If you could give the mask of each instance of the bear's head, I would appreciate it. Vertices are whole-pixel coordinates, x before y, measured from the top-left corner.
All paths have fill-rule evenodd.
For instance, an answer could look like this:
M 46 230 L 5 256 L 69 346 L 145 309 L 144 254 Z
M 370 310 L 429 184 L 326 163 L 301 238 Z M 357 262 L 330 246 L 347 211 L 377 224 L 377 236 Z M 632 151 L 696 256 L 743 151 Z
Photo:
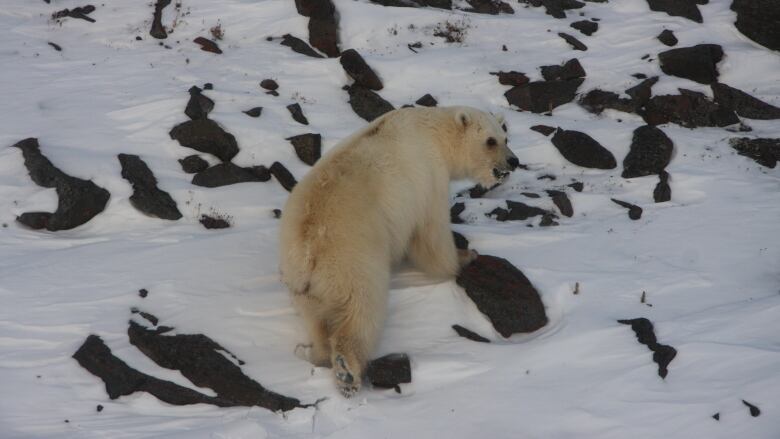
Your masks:
M 462 148 L 461 154 L 463 176 L 473 180 L 487 188 L 491 187 L 499 183 L 513 170 L 520 166 L 517 158 L 507 146 L 507 134 L 503 116 L 498 116 L 468 107 L 460 107 L 455 112 L 456 123 L 461 130 Z

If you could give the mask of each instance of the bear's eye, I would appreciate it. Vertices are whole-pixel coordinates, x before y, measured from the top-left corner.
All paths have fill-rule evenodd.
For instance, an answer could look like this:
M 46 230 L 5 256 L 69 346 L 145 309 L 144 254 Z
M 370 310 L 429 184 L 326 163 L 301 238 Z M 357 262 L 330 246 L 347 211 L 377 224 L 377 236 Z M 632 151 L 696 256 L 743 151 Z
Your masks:
M 486 142 L 487 146 L 489 147 L 493 147 L 497 146 L 497 142 L 495 138 L 493 137 L 489 137 Z
M 506 124 L 502 124 L 502 126 L 501 126 L 504 132 L 507 132 L 507 129 Z

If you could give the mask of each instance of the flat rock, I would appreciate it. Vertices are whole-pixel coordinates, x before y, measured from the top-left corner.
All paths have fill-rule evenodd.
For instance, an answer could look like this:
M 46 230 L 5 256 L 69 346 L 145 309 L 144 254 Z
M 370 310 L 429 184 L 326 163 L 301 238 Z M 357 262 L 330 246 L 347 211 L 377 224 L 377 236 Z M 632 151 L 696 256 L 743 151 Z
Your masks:
M 737 19 L 735 23 L 736 28 L 746 36 L 757 43 L 774 50 L 780 51 L 780 7 L 780 3 L 775 0 L 733 0 L 731 4 L 731 9 L 737 13 Z
M 438 103 L 436 99 L 430 94 L 426 94 L 420 98 L 416 101 L 415 100 L 415 104 L 422 106 L 431 107 L 436 107 Z
M 324 53 L 329 57 L 338 57 L 340 53 L 339 44 L 338 21 L 338 15 L 334 5 L 331 0 L 296 0 L 296 6 L 301 14 L 310 17 L 308 25 L 309 37 L 309 41 L 310 45 Z
M 217 43 L 213 41 L 203 37 L 197 37 L 192 41 L 197 44 L 201 47 L 201 50 L 209 52 L 216 54 L 221 54 L 222 52 Z
M 741 90 L 734 88 L 722 83 L 714 83 L 710 85 L 714 95 L 715 102 L 724 107 L 734 111 L 740 116 L 751 119 L 766 120 L 780 119 L 780 108 L 776 107 L 756 98 Z
M 526 333 L 534 331 L 546 325 L 548 321 L 540 296 L 529 280 L 524 276 L 522 272 L 505 259 L 487 255 L 480 255 L 472 262 L 462 269 L 456 280 L 458 285 L 464 288 L 467 294 L 481 312 L 487 316 L 497 331 L 504 337 L 508 337 L 515 333 Z
M 308 133 L 286 138 L 293 146 L 297 156 L 305 163 L 312 167 L 321 156 L 321 134 Z
M 383 85 L 379 77 L 356 50 L 349 49 L 341 53 L 340 62 L 347 75 L 351 77 L 356 84 L 372 90 L 381 90 Z
M 585 3 L 575 0 L 521 0 L 522 2 L 527 3 L 536 7 L 544 6 L 547 14 L 559 19 L 566 18 L 565 10 L 584 8 Z
M 584 184 L 581 182 L 575 182 L 568 185 L 567 186 L 572 188 L 577 192 L 582 192 L 584 188 Z
M 612 109 L 624 112 L 633 112 L 637 109 L 633 100 L 620 97 L 617 93 L 597 89 L 593 89 L 578 99 L 578 104 L 588 111 L 595 114 L 600 114 L 606 109 Z
M 780 138 L 773 139 L 771 138 L 732 138 L 729 142 L 731 147 L 735 149 L 739 155 L 745 156 L 754 160 L 763 166 L 774 168 L 780 159 Z
M 488 343 L 492 342 L 490 340 L 460 325 L 456 324 L 452 326 L 453 330 L 460 336 L 476 342 Z
M 462 202 L 457 202 L 453 204 L 450 210 L 450 218 L 452 224 L 460 224 L 464 222 L 459 216 L 465 209 L 465 204 Z
M 565 104 L 574 100 L 578 88 L 585 79 L 579 78 L 578 79 L 549 81 L 539 81 L 531 82 L 527 84 L 513 87 L 504 94 L 509 104 L 513 105 L 523 110 L 530 111 L 537 113 L 546 113 L 559 106 Z
M 224 162 L 228 162 L 238 153 L 239 149 L 234 136 L 223 129 L 214 121 L 207 119 L 198 119 L 185 122 L 175 126 L 169 133 L 171 138 L 178 141 L 182 146 L 191 148 L 201 152 L 212 154 Z
M 660 12 L 664 12 L 671 16 L 678 16 L 686 18 L 699 23 L 703 22 L 702 16 L 695 0 L 647 0 L 648 5 L 652 11 Z
M 312 47 L 302 40 L 289 34 L 282 35 L 282 40 L 280 44 L 291 48 L 295 52 L 311 57 L 316 58 L 323 58 L 323 56 L 315 51 Z
M 549 126 L 545 125 L 535 125 L 530 127 L 531 130 L 538 132 L 544 135 L 544 136 L 548 136 L 556 131 L 556 128 L 554 127 Z
M 678 42 L 678 40 L 674 34 L 672 30 L 664 29 L 656 38 L 662 43 L 667 46 L 675 46 Z
M 658 174 L 659 176 L 659 181 L 654 189 L 653 196 L 654 202 L 659 203 L 669 201 L 671 200 L 671 188 L 669 184 L 669 175 L 666 171 L 662 171 Z
M 384 6 L 397 7 L 413 7 L 417 8 L 422 7 L 430 7 L 449 10 L 452 9 L 452 0 L 369 0 L 373 3 Z
M 529 83 L 529 79 L 524 73 L 516 71 L 499 71 L 489 73 L 498 77 L 499 83 L 503 85 L 518 86 L 524 85 Z
M 210 215 L 202 214 L 199 221 L 206 229 L 222 229 L 231 227 L 231 223 L 227 219 L 215 216 Z
M 263 165 L 244 168 L 230 162 L 226 162 L 211 167 L 199 172 L 193 176 L 192 184 L 203 187 L 218 187 L 240 183 L 251 182 L 264 182 L 270 180 L 271 175 L 268 169 Z
M 284 165 L 279 162 L 274 162 L 269 169 L 271 175 L 281 184 L 283 188 L 290 193 L 297 183 L 297 181 L 292 174 Z
M 649 125 L 658 125 L 671 122 L 689 128 L 718 126 L 722 127 L 736 124 L 740 122 L 735 112 L 708 99 L 704 94 L 680 88 L 680 95 L 662 95 L 653 97 L 637 112 Z
M 567 160 L 576 165 L 589 168 L 604 169 L 614 169 L 617 165 L 615 159 L 611 152 L 605 148 L 595 140 L 586 134 L 578 131 L 558 129 L 552 138 L 552 143 Z
M 382 388 L 395 388 L 399 390 L 397 386 L 403 383 L 410 383 L 412 380 L 411 365 L 408 355 L 399 353 L 389 354 L 369 362 L 366 369 L 366 377 L 371 384 L 375 387 Z
M 154 9 L 152 25 L 150 31 L 150 35 L 157 39 L 163 39 L 167 38 L 167 34 L 166 30 L 161 21 L 162 17 L 162 13 L 163 9 L 171 3 L 171 0 L 157 0 L 154 5 Z
M 677 352 L 675 348 L 667 345 L 659 344 L 657 341 L 653 325 L 647 318 L 637 318 L 617 321 L 622 324 L 630 325 L 640 343 L 646 345 L 653 353 L 653 361 L 658 364 L 658 374 L 661 378 L 665 378 L 668 373 L 668 365 L 675 357 Z
M 508 209 L 496 208 L 487 215 L 493 217 L 498 221 L 513 221 L 524 220 L 536 216 L 542 216 L 552 213 L 546 210 L 520 202 L 510 200 L 506 200 L 507 208 Z
M 567 61 L 562 65 L 555 65 L 543 66 L 540 68 L 542 76 L 546 81 L 563 80 L 567 80 L 579 78 L 584 78 L 587 74 L 577 59 L 574 58 Z
M 582 20 L 570 24 L 571 27 L 575 29 L 588 36 L 590 36 L 596 32 L 597 32 L 599 27 L 598 23 L 588 20 Z
M 557 35 L 563 39 L 576 50 L 584 51 L 588 50 L 587 46 L 573 36 L 567 33 L 559 32 Z
M 658 77 L 655 76 L 645 79 L 637 85 L 625 90 L 625 93 L 630 96 L 635 107 L 639 108 L 645 105 L 649 101 L 652 96 L 652 88 L 658 81 Z
M 477 13 L 493 15 L 498 15 L 499 13 L 512 14 L 514 13 L 514 9 L 508 4 L 500 0 L 466 0 L 470 7 L 470 8 L 463 9 L 467 12 Z
M 157 181 L 148 165 L 136 155 L 124 154 L 119 154 L 118 158 L 122 168 L 121 175 L 132 184 L 133 190 L 133 194 L 129 199 L 132 205 L 138 210 L 148 215 L 162 219 L 173 220 L 178 220 L 183 216 L 178 209 L 176 203 L 168 192 L 163 191 L 157 187 Z
M 242 112 L 244 113 L 251 117 L 255 118 L 260 117 L 262 113 L 263 107 L 255 107 L 253 108 Z
M 572 217 L 574 212 L 572 204 L 566 193 L 564 191 L 556 190 L 546 190 L 547 193 L 561 213 L 563 215 L 567 217 Z
M 700 44 L 694 46 L 667 50 L 658 54 L 660 65 L 663 72 L 667 74 L 692 80 L 704 84 L 710 84 L 717 82 L 718 76 L 717 64 L 722 60 L 724 54 L 721 46 L 714 44 Z
M 220 399 L 231 402 L 234 406 L 259 406 L 275 411 L 287 411 L 301 406 L 299 400 L 281 395 L 267 389 L 243 373 L 240 367 L 227 358 L 223 353 L 228 351 L 210 338 L 202 334 L 189 334 L 165 335 L 155 330 L 150 330 L 130 321 L 128 331 L 129 341 L 148 357 L 161 367 L 178 371 L 196 386 L 212 389 Z
M 346 88 L 349 94 L 349 103 L 356 114 L 367 121 L 371 122 L 378 117 L 394 109 L 393 105 L 368 88 L 357 85 L 353 85 Z
M 38 229 L 44 228 L 50 231 L 67 230 L 84 224 L 103 211 L 110 197 L 110 192 L 92 182 L 67 175 L 56 167 L 41 153 L 37 138 L 27 138 L 11 146 L 21 149 L 24 159 L 24 164 L 28 171 L 31 178 L 37 185 L 48 188 L 55 188 L 58 198 L 57 210 L 53 213 L 43 212 L 36 212 L 23 214 L 16 220 L 25 225 Z
M 308 125 L 309 123 L 307 119 L 304 115 L 301 107 L 299 103 L 289 104 L 286 108 L 289 112 L 294 120 L 304 125 Z
M 191 120 L 206 119 L 208 115 L 214 108 L 214 101 L 201 93 L 202 91 L 199 87 L 193 86 L 188 91 L 190 95 L 190 98 L 185 109 L 185 113 Z
M 265 89 L 269 91 L 276 91 L 279 87 L 278 83 L 275 80 L 271 79 L 265 79 L 260 82 L 260 86 Z
M 612 198 L 611 197 L 611 201 L 621 206 L 628 209 L 628 215 L 630 219 L 635 220 L 640 220 L 643 210 L 639 206 L 623 201 Z
M 631 178 L 640 177 L 648 175 L 659 174 L 669 163 L 671 159 L 674 147 L 673 143 L 669 137 L 657 127 L 649 125 L 645 125 L 637 128 L 634 132 L 630 149 L 623 162 L 623 167 L 622 178 Z
M 178 160 L 184 172 L 192 174 L 200 172 L 206 170 L 209 166 L 208 162 L 204 159 L 197 155 L 191 155 Z
M 467 250 L 469 245 L 469 242 L 465 236 L 457 232 L 453 231 L 452 233 L 456 248 L 457 249 L 463 250 Z

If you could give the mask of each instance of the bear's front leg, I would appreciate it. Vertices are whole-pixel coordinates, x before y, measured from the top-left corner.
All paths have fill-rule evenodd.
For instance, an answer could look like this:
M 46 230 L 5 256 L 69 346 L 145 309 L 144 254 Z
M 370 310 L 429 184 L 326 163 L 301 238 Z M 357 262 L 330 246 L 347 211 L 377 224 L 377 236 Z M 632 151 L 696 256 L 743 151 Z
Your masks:
M 435 210 L 416 229 L 410 241 L 408 253 L 410 261 L 418 268 L 432 276 L 441 277 L 451 277 L 457 275 L 463 263 L 471 258 L 469 253 L 461 257 L 455 246 L 454 239 L 450 229 L 449 212 L 446 205 Z

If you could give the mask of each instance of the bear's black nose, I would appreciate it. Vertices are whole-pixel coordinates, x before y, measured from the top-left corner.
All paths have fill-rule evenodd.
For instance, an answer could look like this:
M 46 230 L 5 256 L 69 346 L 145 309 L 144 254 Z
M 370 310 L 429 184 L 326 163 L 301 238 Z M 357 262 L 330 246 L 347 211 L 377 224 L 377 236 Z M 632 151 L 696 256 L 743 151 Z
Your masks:
M 520 164 L 518 159 L 515 157 L 510 157 L 507 161 L 511 168 L 513 170 L 519 167 Z

